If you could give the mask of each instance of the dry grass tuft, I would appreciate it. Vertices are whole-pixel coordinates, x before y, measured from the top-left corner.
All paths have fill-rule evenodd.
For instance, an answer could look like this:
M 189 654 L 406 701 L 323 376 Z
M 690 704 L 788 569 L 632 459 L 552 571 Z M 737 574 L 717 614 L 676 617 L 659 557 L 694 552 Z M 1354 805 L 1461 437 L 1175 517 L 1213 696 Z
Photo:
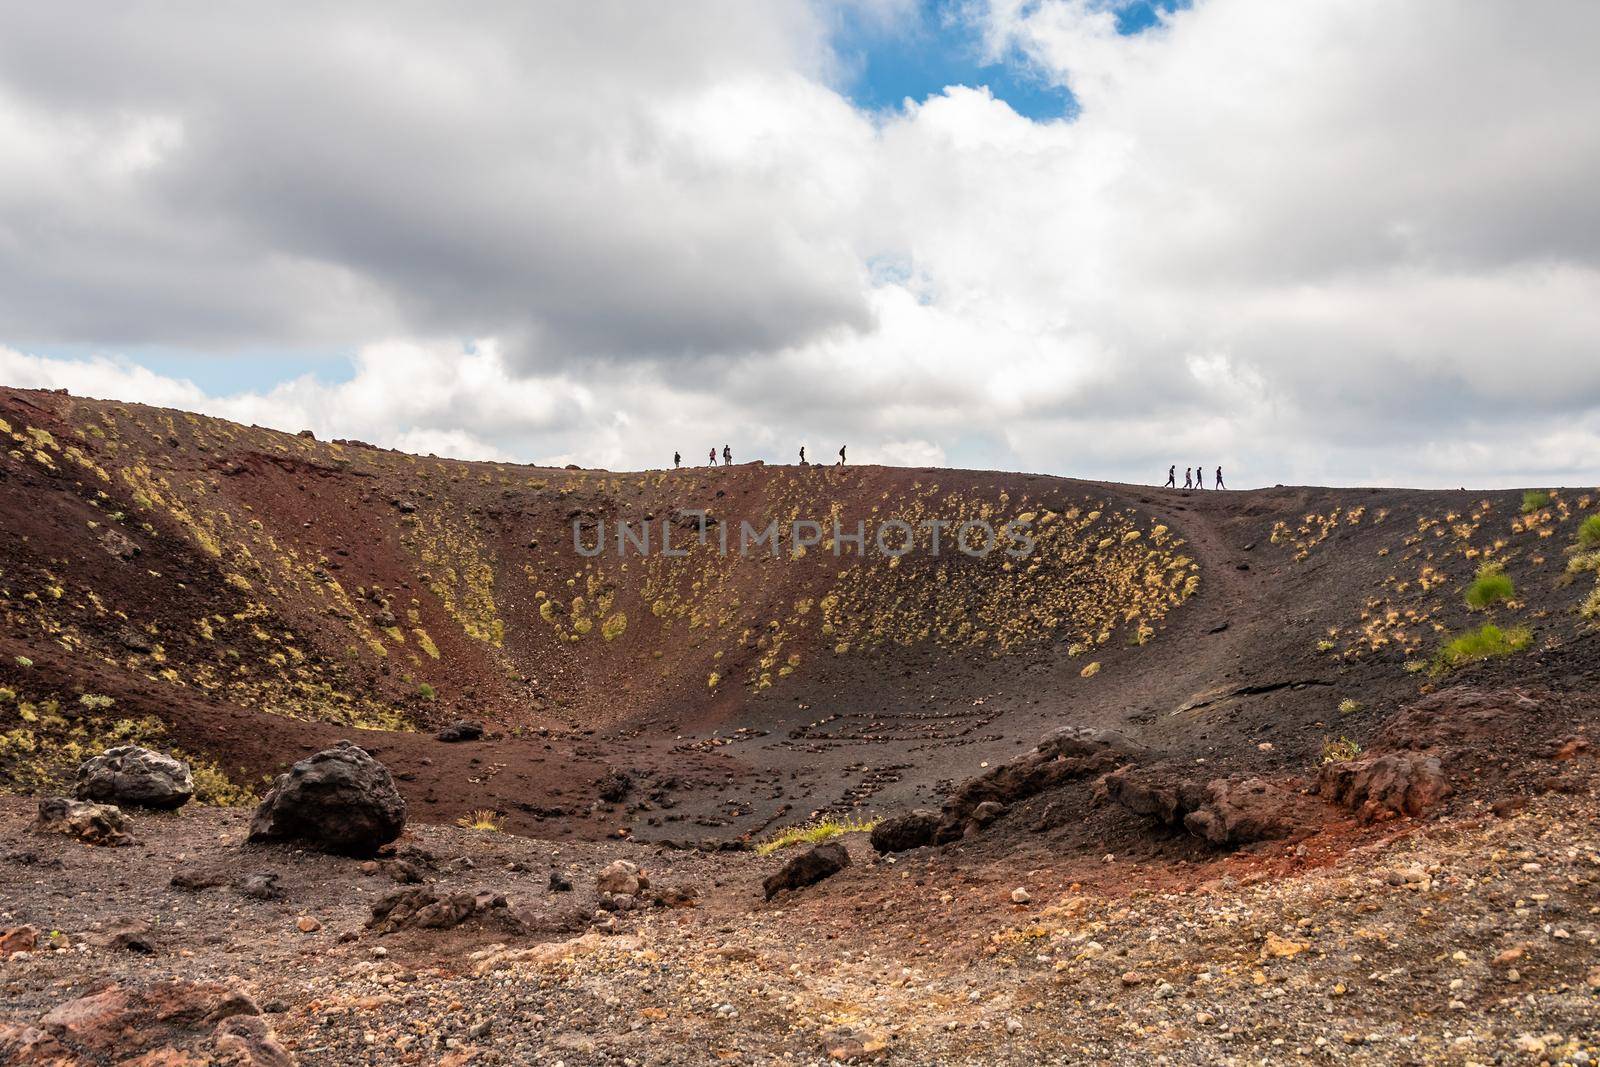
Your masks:
M 870 832 L 877 824 L 877 820 L 861 820 L 846 816 L 826 816 L 805 824 L 781 830 L 755 847 L 757 854 L 765 856 L 796 844 L 816 844 L 848 833 L 859 832 Z

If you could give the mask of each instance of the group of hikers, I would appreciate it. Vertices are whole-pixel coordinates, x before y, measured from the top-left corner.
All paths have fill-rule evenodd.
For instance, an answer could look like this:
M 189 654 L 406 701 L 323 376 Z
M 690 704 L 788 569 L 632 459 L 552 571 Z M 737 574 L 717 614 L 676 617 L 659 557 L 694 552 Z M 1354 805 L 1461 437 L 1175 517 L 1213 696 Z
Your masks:
M 730 446 L 725 444 L 721 452 L 722 466 L 732 466 L 732 455 Z M 708 451 L 708 464 L 714 467 L 718 465 L 718 453 L 714 446 Z M 799 449 L 799 464 L 803 466 L 808 465 L 805 446 L 801 445 Z M 674 469 L 681 469 L 682 457 L 680 452 L 675 451 L 673 457 Z M 846 446 L 841 446 L 838 452 L 839 462 L 841 466 L 846 464 Z
M 1197 489 L 1205 489 L 1203 467 L 1197 466 L 1185 469 L 1184 480 L 1182 488 L 1186 490 Z M 1214 489 L 1225 489 L 1222 466 L 1218 466 L 1215 472 Z M 1169 469 L 1169 475 L 1163 487 L 1176 488 L 1176 468 L 1173 464 Z
M 1185 468 L 1182 489 L 1187 490 L 1206 489 L 1204 467 L 1197 466 Z M 1222 466 L 1218 466 L 1215 471 L 1213 489 L 1225 489 Z M 1167 480 L 1163 485 L 1167 488 L 1177 488 L 1176 477 L 1176 464 L 1170 466 Z M 731 447 L 725 444 L 721 451 L 722 466 L 732 466 Z M 718 465 L 718 453 L 714 446 L 708 451 L 708 464 L 714 467 Z M 839 465 L 846 465 L 846 446 L 841 446 L 838 452 Z M 806 450 L 803 444 L 799 449 L 799 463 L 803 466 L 807 465 Z M 676 450 L 673 457 L 674 469 L 681 469 L 682 455 Z

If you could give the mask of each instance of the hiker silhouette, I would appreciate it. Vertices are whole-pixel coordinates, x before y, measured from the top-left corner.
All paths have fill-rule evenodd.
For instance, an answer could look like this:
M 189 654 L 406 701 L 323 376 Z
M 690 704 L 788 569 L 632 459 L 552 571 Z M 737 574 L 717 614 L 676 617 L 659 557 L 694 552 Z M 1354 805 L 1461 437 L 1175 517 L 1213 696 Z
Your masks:
M 846 462 L 846 446 L 841 446 L 838 453 L 840 465 L 844 465 Z
M 731 465 L 731 450 L 729 446 L 725 444 L 722 453 L 724 465 Z
M 1203 467 L 1197 465 L 1195 468 L 1195 488 L 1204 490 L 1204 480 Z
M 709 463 L 712 467 L 717 465 L 717 457 L 714 445 L 709 452 Z
M 1189 490 L 1193 488 L 1192 468 L 1186 468 L 1185 475 L 1184 489 Z
M 1214 487 L 1216 489 L 1221 489 L 1225 488 L 1223 481 L 1223 471 L 1220 465 L 1216 469 Z
M 1176 488 L 1175 477 L 1175 464 L 1169 467 L 1168 477 L 1163 487 L 1169 487 Z
M 799 463 L 806 466 L 807 462 L 805 452 L 805 446 L 801 445 L 799 449 Z
M 681 454 L 675 450 L 673 460 L 675 469 L 681 468 Z

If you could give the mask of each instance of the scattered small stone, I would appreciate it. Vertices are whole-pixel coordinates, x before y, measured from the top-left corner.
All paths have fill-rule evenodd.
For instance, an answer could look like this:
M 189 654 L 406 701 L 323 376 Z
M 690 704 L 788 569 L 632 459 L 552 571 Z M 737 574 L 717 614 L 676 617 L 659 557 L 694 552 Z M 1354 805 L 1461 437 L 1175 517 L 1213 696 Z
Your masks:
M 154 954 L 157 950 L 150 936 L 152 925 L 143 919 L 125 917 L 113 921 L 101 929 L 90 934 L 85 939 L 91 946 L 146 955 Z
M 276 873 L 242 875 L 233 882 L 233 889 L 241 895 L 253 899 L 265 901 L 283 900 L 286 894 L 281 885 L 279 877 Z

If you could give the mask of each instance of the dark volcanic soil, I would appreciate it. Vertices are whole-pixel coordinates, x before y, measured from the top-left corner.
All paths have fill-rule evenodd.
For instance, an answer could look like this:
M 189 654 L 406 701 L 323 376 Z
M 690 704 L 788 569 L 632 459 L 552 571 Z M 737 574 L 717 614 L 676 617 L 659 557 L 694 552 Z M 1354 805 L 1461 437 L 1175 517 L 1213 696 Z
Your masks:
M 958 849 L 875 861 L 859 835 L 848 840 L 857 864 L 819 887 L 763 904 L 758 883 L 783 857 L 660 852 L 629 843 L 558 843 L 421 826 L 403 844 L 430 857 L 429 888 L 504 893 L 527 929 L 515 934 L 490 924 L 382 935 L 365 926 L 373 901 L 397 887 L 353 861 L 276 847 L 241 847 L 243 817 L 211 809 L 134 819 L 141 846 L 105 850 L 25 833 L 31 804 L 0 801 L 0 924 L 31 923 L 47 948 L 6 959 L 0 1007 L 0 1060 L 29 1032 L 87 1052 L 114 1019 L 74 1031 L 44 1022 L 66 1001 L 170 981 L 209 983 L 249 994 L 283 1047 L 305 1063 L 439 1063 L 692 1064 L 867 1060 L 897 1063 L 1177 1062 L 1584 1063 L 1600 1049 L 1595 889 L 1600 871 L 1595 798 L 1552 793 L 1507 819 L 1465 815 L 1336 835 L 1340 862 L 1305 844 L 1187 861 L 1030 854 L 988 859 Z M 701 889 L 700 907 L 623 914 L 614 933 L 583 932 L 597 869 L 613 858 L 636 859 L 657 884 Z M 118 1037 L 119 1056 L 165 1047 L 209 1054 L 213 1023 L 182 1020 Z M 223 868 L 234 874 L 278 874 L 285 899 L 256 901 L 225 885 L 193 892 L 168 885 L 175 873 Z M 120 921 L 147 923 L 148 955 L 103 943 Z M 551 868 L 571 874 L 574 893 L 546 892 Z

